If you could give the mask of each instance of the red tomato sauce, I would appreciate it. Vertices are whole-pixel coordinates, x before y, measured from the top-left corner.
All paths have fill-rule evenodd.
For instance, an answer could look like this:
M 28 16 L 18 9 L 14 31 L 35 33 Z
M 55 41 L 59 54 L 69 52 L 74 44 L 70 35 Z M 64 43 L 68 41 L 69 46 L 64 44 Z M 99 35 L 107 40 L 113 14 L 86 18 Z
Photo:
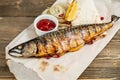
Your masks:
M 44 19 L 40 20 L 37 24 L 37 28 L 43 31 L 49 31 L 55 28 L 56 24 L 51 20 L 47 19 Z

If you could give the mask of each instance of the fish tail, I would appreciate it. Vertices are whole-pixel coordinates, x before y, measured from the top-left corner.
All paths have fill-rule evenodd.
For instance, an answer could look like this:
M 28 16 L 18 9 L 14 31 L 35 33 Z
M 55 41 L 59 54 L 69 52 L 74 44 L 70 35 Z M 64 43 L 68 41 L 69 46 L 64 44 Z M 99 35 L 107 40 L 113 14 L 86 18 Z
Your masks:
M 119 20 L 120 18 L 120 17 L 116 16 L 117 15 L 112 15 L 111 18 L 111 22 L 113 22 L 113 23 Z
M 116 16 L 117 15 L 112 15 L 111 17 L 111 21 L 102 25 L 97 24 L 99 25 L 100 28 L 101 26 L 101 30 L 102 32 L 107 30 L 111 28 L 114 24 L 114 23 L 120 19 L 120 17 Z

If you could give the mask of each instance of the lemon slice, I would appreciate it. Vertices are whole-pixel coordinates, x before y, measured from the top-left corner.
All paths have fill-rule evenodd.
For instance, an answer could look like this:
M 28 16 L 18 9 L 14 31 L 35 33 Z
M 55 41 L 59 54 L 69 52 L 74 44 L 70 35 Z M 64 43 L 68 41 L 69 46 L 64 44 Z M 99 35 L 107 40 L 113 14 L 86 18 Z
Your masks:
M 77 2 L 78 1 L 74 0 L 73 1 L 68 8 L 66 13 L 65 16 L 65 20 L 70 21 L 74 20 L 75 19 L 78 7 Z
M 51 14 L 57 17 L 59 17 L 59 15 L 64 14 L 65 14 L 65 10 L 64 7 L 59 4 L 52 6 L 49 11 L 50 11 Z

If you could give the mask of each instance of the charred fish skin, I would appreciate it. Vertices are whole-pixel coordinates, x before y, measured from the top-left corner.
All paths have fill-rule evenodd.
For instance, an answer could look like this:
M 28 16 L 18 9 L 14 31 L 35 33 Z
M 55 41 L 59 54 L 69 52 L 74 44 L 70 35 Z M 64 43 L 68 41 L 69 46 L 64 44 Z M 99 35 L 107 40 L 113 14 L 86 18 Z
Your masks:
M 120 17 L 118 17 L 114 15 L 111 17 L 111 21 L 107 23 L 98 24 L 94 24 L 82 25 L 71 27 L 63 29 L 61 29 L 57 31 L 48 33 L 44 35 L 38 37 L 29 41 L 19 45 L 9 50 L 9 54 L 12 56 L 17 57 L 43 57 L 48 56 L 48 55 L 52 57 L 53 56 L 56 54 L 61 55 L 62 55 L 68 52 L 72 52 L 78 50 L 82 47 L 87 43 L 93 39 L 94 37 L 98 36 L 112 27 L 113 25 Z
M 114 23 L 120 19 L 120 17 L 118 17 L 114 15 L 111 16 L 111 21 L 106 23 L 95 24 L 83 25 L 82 25 L 85 29 L 86 27 L 85 31 L 86 29 L 89 35 L 90 33 L 90 36 L 85 35 L 83 38 L 85 42 L 86 43 L 87 43 L 93 39 L 94 37 L 98 36 L 106 31 L 111 28 L 114 24 Z M 83 30 L 81 31 L 84 31 L 84 29 Z

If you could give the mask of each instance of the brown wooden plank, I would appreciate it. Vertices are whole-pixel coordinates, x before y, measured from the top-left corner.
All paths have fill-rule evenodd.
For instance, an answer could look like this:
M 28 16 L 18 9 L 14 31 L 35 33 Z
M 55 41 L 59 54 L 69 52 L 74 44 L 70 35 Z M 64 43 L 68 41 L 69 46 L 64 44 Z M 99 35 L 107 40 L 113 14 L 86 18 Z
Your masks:
M 0 0 L 0 16 L 6 16 L 4 17 L 9 16 L 36 16 L 40 15 L 42 11 L 46 9 L 46 8 L 51 6 L 55 1 L 56 0 Z
M 5 55 L 5 48 L 10 41 L 16 36 L 17 36 L 17 34 L 23 30 L 33 22 L 34 18 L 33 17 L 29 18 L 20 17 L 16 18 L 15 16 L 14 18 L 8 17 L 10 18 L 4 17 L 6 18 L 3 17 L 1 18 L 0 19 L 0 76 L 13 76 L 9 71 L 9 70 L 6 64 Z
M 22 0 L 0 0 L 0 5 L 14 5 L 21 1 Z
M 112 68 L 112 67 L 116 68 L 120 68 L 120 60 L 116 60 L 108 59 L 103 59 L 97 60 L 99 59 L 95 59 L 89 67 L 95 68 L 93 67 L 99 67 L 104 68 L 105 67 Z
M 96 59 L 99 59 L 106 60 L 104 59 L 109 60 L 116 60 L 114 59 L 119 60 L 120 58 L 120 44 L 119 37 L 117 38 L 113 38 L 107 46 L 102 50 L 100 55 L 98 55 Z M 118 34 L 116 34 L 115 37 L 120 35 Z M 120 33 L 120 30 L 119 31 Z M 118 40 L 117 41 L 117 39 L 118 39 Z
M 80 80 L 118 80 L 114 78 L 100 78 L 98 79 L 77 79 Z M 13 77 L 0 77 L 0 80 L 17 80 Z
M 14 18 L 10 17 L 0 17 L 1 18 L 0 21 L 0 36 L 1 38 L 0 39 L 4 41 L 5 42 L 7 40 L 11 40 L 19 33 L 23 30 L 30 25 L 31 25 L 34 20 L 34 18 L 32 17 L 28 18 L 24 17 L 12 17 Z
M 11 78 L 0 78 L 0 80 L 15 80 L 17 79 Z
M 120 36 L 119 38 L 120 34 L 120 29 L 115 36 L 102 52 L 101 52 L 91 64 L 80 77 L 79 79 L 88 79 L 105 78 L 119 78 L 120 74 Z M 8 66 L 7 68 L 5 57 L 4 59 L 5 55 L 5 54 L 4 50 L 6 45 L 18 34 L 24 29 L 32 23 L 35 17 L 0 17 L 0 76 L 5 78 L 6 77 L 13 77 L 13 76 L 9 71 Z
M 103 78 L 101 79 L 77 79 L 80 80 L 114 80 L 112 79 L 116 80 L 113 78 Z M 6 78 L 0 78 L 0 80 L 17 80 L 14 78 L 8 77 Z
M 87 79 L 96 78 L 119 78 L 120 76 L 120 68 L 112 67 L 108 68 L 110 67 L 94 67 L 94 68 L 89 66 L 79 78 L 82 79 L 84 79 L 89 78 Z M 102 64 L 102 63 L 101 62 L 101 64 Z M 104 66 L 104 65 L 103 64 L 103 66 Z

